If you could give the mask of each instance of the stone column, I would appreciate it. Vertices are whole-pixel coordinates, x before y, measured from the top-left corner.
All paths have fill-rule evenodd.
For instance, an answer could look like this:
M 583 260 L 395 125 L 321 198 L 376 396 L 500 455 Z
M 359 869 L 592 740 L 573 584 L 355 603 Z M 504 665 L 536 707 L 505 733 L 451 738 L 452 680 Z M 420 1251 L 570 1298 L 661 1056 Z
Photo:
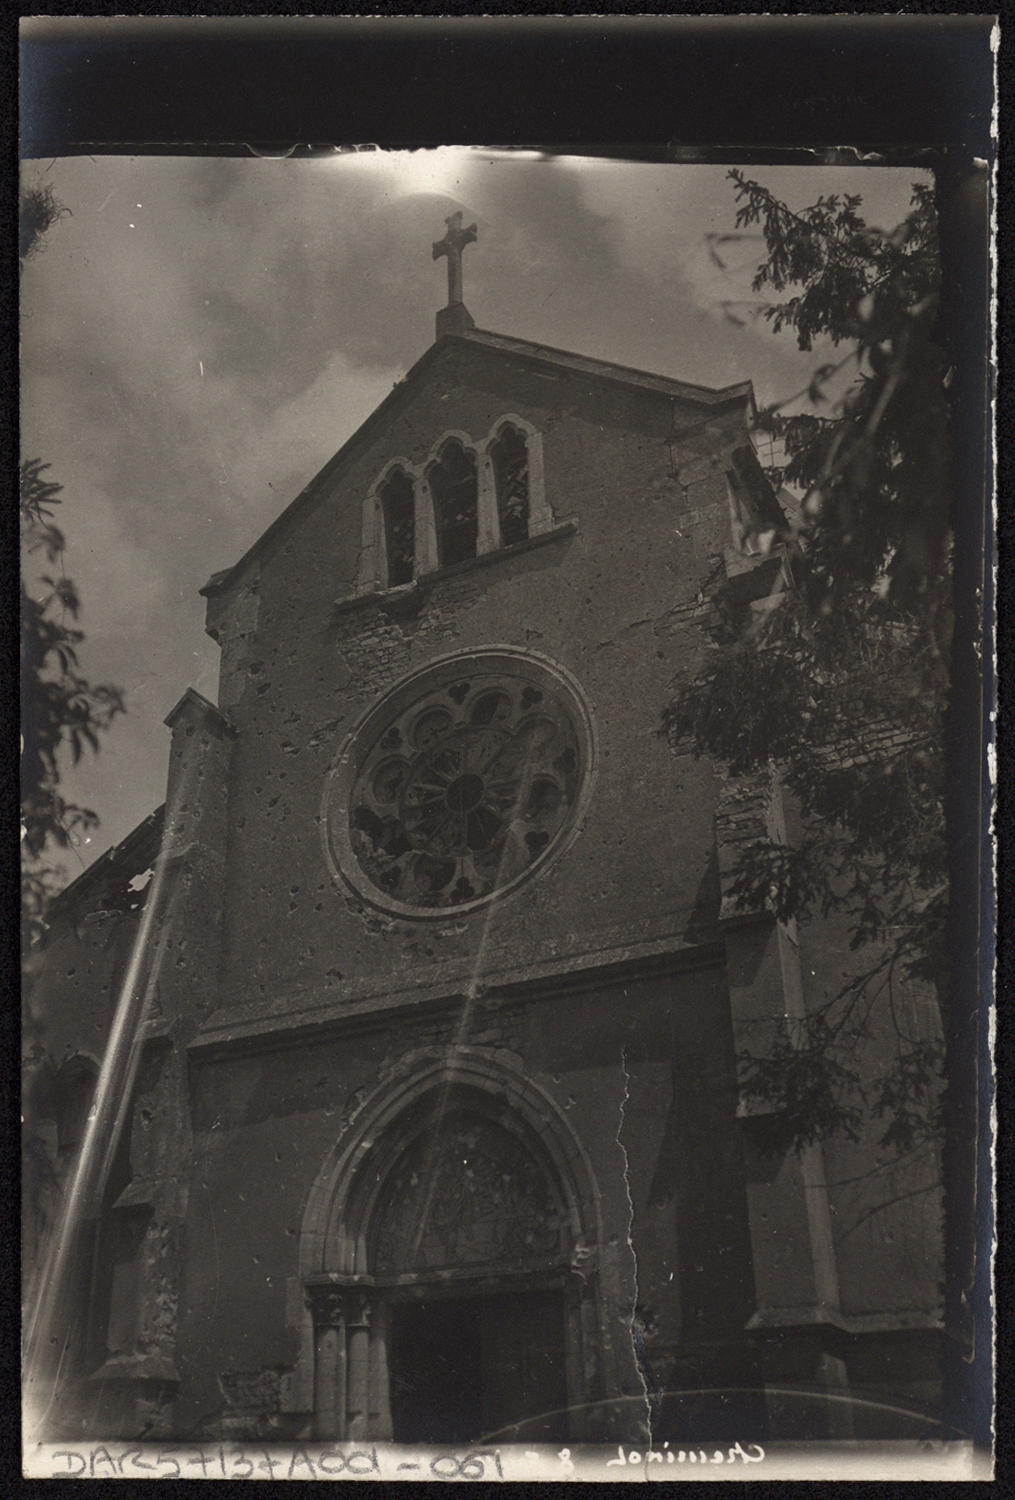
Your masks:
M 756 1310 L 749 1326 L 759 1329 L 818 1324 L 839 1313 L 838 1281 L 822 1155 L 820 1145 L 751 1164 L 753 1136 L 766 1111 L 749 1100 L 742 1100 L 738 1113 L 744 1121 L 748 1160 L 747 1200 L 754 1266 Z M 779 836 L 782 824 L 779 790 L 767 776 L 725 784 L 717 805 L 717 837 L 723 894 L 721 910 L 736 1052 L 763 1054 L 781 1028 L 799 1026 L 807 1019 L 795 930 L 765 910 L 748 910 L 729 894 L 742 848 L 753 841 Z
M 542 433 L 526 432 L 528 463 L 529 505 L 529 536 L 536 536 L 553 529 L 554 523 L 553 511 L 545 492 L 543 449 Z
M 415 576 L 419 577 L 437 571 L 438 557 L 435 514 L 432 493 L 425 475 L 421 475 L 416 481 L 414 489 L 415 501 Z
M 572 1251 L 565 1293 L 565 1351 L 567 1390 L 569 1409 L 569 1437 L 574 1441 L 595 1442 L 603 1440 L 605 1431 L 604 1388 L 602 1357 L 604 1343 L 601 1310 L 598 1306 L 598 1251 L 579 1243 Z
M 369 1416 L 368 1433 L 371 1438 L 380 1441 L 390 1441 L 392 1437 L 392 1425 L 388 1363 L 388 1304 L 382 1300 L 375 1305 L 370 1327 L 369 1342 Z
M 359 565 L 356 588 L 358 594 L 374 592 L 378 589 L 380 580 L 386 579 L 387 566 L 385 533 L 382 504 L 379 494 L 374 488 L 363 501 L 362 532 Z
M 321 1440 L 342 1440 L 345 1434 L 346 1382 L 346 1330 L 340 1298 L 330 1297 L 320 1302 L 316 1318 L 315 1345 L 314 1416 L 315 1435 Z
M 364 1440 L 368 1435 L 370 1380 L 370 1306 L 367 1297 L 361 1296 L 350 1306 L 347 1316 L 347 1341 L 348 1357 L 346 1438 L 350 1441 Z
M 501 543 L 495 477 L 492 459 L 487 451 L 481 451 L 477 456 L 477 556 L 499 549 Z

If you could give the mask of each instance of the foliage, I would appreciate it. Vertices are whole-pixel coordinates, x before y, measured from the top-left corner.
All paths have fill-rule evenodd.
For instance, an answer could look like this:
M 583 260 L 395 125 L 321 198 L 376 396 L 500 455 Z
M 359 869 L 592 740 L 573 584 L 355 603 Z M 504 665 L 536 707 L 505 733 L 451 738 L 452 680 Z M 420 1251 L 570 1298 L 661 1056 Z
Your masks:
M 50 1200 L 58 1181 L 37 1116 L 37 1087 L 47 1068 L 43 1018 L 39 1011 L 34 981 L 46 928 L 46 913 L 63 880 L 53 855 L 72 845 L 80 832 L 97 824 L 96 813 L 68 801 L 59 790 L 61 761 L 68 752 L 76 764 L 86 748 L 97 751 L 100 737 L 123 707 L 121 691 L 108 684 L 92 684 L 82 675 L 76 651 L 85 635 L 74 623 L 81 609 L 76 589 L 63 572 L 64 535 L 53 519 L 63 488 L 46 476 L 49 466 L 34 458 L 22 463 L 20 471 L 20 525 L 23 560 L 21 588 L 22 858 L 22 1043 L 23 1060 L 22 1207 L 27 1271 L 41 1236 L 51 1228 Z
M 49 466 L 34 458 L 22 463 L 20 473 L 21 544 L 25 563 L 21 586 L 21 694 L 22 750 L 21 787 L 24 916 L 29 942 L 37 936 L 46 904 L 55 889 L 58 874 L 50 859 L 53 851 L 70 847 L 79 833 L 97 824 L 96 813 L 66 800 L 59 790 L 61 760 L 67 752 L 76 764 L 86 749 L 98 750 L 100 736 L 124 707 L 120 690 L 108 684 L 91 684 L 81 673 L 76 650 L 85 636 L 75 623 L 81 607 L 74 584 L 62 571 L 64 537 L 53 518 L 63 487 L 46 477 Z M 26 574 L 32 558 L 40 559 L 48 570 L 29 580 Z
M 745 850 L 730 892 L 749 906 L 765 904 L 786 922 L 836 914 L 847 921 L 862 967 L 815 1015 L 763 1051 L 741 1057 L 744 1088 L 767 1105 L 778 1103 L 792 1144 L 855 1131 L 859 1108 L 881 1120 L 881 1147 L 895 1153 L 919 1150 L 936 1134 L 941 1048 L 896 1026 L 891 1061 L 872 1085 L 857 1059 L 875 1017 L 893 1016 L 899 986 L 941 983 L 947 895 L 943 751 L 951 619 L 947 374 L 934 334 L 940 276 L 933 200 L 927 187 L 914 186 L 911 213 L 893 234 L 873 229 L 861 219 L 859 197 L 826 197 L 799 214 L 734 170 L 739 231 L 760 225 L 768 251 L 752 285 L 765 299 L 757 311 L 775 332 L 791 328 L 801 350 L 847 345 L 846 358 L 819 367 L 806 392 L 810 409 L 786 414 L 793 401 L 759 414 L 759 426 L 782 445 L 786 460 L 770 476 L 796 497 L 783 532 L 754 539 L 781 563 L 777 599 L 756 607 L 723 582 L 712 601 L 705 669 L 681 685 L 663 720 L 672 743 L 710 757 L 733 777 L 773 770 L 800 811 L 800 832 L 792 841 L 756 840 Z M 827 388 L 852 363 L 854 380 L 834 405 Z
M 817 338 L 850 345 L 858 376 L 836 413 L 783 415 L 776 409 L 762 414 L 761 425 L 783 439 L 790 457 L 782 477 L 804 489 L 805 564 L 796 580 L 812 606 L 827 612 L 866 589 L 881 588 L 898 614 L 946 644 L 950 590 L 947 373 L 935 332 L 940 286 L 936 221 L 930 188 L 914 185 L 911 214 L 891 235 L 870 228 L 858 217 L 859 197 L 820 199 L 813 208 L 794 215 L 767 190 L 732 172 L 741 204 L 738 227 L 761 223 L 770 253 L 753 280 L 755 292 L 801 286 L 799 294 L 761 309 L 775 331 L 791 326 L 802 351 L 811 351 Z M 808 390 L 817 405 L 838 365 L 822 365 L 815 373 Z
M 19 207 L 19 259 L 22 264 L 36 254 L 42 247 L 44 235 L 53 223 L 70 214 L 70 210 L 56 200 L 52 190 L 48 185 L 37 184 L 22 190 Z

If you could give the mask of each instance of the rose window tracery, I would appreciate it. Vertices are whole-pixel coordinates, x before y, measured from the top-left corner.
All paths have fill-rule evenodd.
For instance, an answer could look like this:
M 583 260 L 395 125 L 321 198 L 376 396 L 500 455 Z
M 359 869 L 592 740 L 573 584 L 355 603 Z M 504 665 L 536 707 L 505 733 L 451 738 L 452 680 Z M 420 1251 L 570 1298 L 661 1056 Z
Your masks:
M 357 871 L 386 904 L 421 911 L 466 907 L 517 881 L 540 862 L 572 822 L 588 772 L 589 736 L 581 732 L 581 713 L 564 684 L 545 671 L 506 670 L 504 662 L 479 657 L 439 674 L 445 679 L 434 684 L 433 673 L 423 673 L 419 691 L 399 694 L 388 711 L 379 713 L 363 737 L 347 803 L 345 841 Z

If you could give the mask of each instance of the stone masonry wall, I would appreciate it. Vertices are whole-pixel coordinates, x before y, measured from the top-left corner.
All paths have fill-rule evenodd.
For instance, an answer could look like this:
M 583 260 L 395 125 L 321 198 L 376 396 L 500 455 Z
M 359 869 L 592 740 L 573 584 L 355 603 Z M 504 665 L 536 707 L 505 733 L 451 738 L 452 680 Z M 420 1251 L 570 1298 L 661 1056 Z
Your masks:
M 722 1336 L 750 1302 L 750 1270 L 735 1211 L 739 1189 L 732 1076 L 715 1068 L 713 1038 L 722 1028 L 726 1002 L 720 970 L 704 970 L 539 999 L 477 1001 L 464 1034 L 461 1008 L 449 1007 L 409 1022 L 342 1032 L 333 1037 L 196 1061 L 191 1070 L 195 1169 L 188 1229 L 189 1255 L 180 1313 L 181 1425 L 219 1409 L 219 1375 L 292 1368 L 298 1352 L 292 1286 L 303 1211 L 320 1165 L 380 1081 L 408 1054 L 467 1040 L 468 1045 L 508 1055 L 559 1105 L 587 1156 L 600 1191 L 604 1255 L 615 1260 L 623 1302 L 652 1314 L 651 1349 L 663 1379 L 681 1334 L 682 1302 L 699 1338 Z
M 673 402 L 653 393 L 603 389 L 586 377 L 566 376 L 552 386 L 481 351 L 456 349 L 442 368 L 318 502 L 315 510 L 259 564 L 257 628 L 245 634 L 242 654 L 216 601 L 216 627 L 234 642 L 221 693 L 239 730 L 233 761 L 221 1003 L 223 1010 L 316 1011 L 383 990 L 421 985 L 432 962 L 436 983 L 470 976 L 480 946 L 486 975 L 688 933 L 713 878 L 710 775 L 702 764 L 675 760 L 656 731 L 671 684 L 701 648 L 694 624 L 703 578 L 728 541 L 729 521 L 721 454 L 743 440 L 742 408 L 711 419 L 713 458 L 673 479 L 667 438 L 674 420 Z M 497 906 L 470 917 L 405 923 L 365 909 L 328 873 L 319 821 L 326 772 L 346 732 L 383 689 L 438 654 L 504 643 L 536 650 L 572 671 L 588 695 L 599 735 L 599 776 L 583 832 L 567 853 Z M 546 492 L 556 520 L 576 519 L 577 531 L 436 582 L 416 614 L 392 619 L 378 604 L 336 613 L 334 605 L 355 589 L 363 496 L 387 459 L 401 454 L 418 463 L 448 427 L 481 438 L 509 410 L 531 421 L 543 434 Z

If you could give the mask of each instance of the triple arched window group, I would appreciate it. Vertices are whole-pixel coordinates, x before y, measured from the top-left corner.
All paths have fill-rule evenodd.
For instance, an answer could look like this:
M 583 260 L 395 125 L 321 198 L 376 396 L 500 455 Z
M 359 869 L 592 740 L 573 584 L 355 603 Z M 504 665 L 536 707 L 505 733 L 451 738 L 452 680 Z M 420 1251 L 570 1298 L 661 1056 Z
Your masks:
M 544 498 L 541 435 L 523 419 L 511 415 L 498 421 L 486 439 L 475 444 L 465 432 L 445 432 L 422 465 L 400 458 L 390 461 L 370 491 L 365 505 L 363 563 L 359 590 L 388 589 L 408 585 L 416 578 L 522 542 L 551 529 L 554 521 Z

